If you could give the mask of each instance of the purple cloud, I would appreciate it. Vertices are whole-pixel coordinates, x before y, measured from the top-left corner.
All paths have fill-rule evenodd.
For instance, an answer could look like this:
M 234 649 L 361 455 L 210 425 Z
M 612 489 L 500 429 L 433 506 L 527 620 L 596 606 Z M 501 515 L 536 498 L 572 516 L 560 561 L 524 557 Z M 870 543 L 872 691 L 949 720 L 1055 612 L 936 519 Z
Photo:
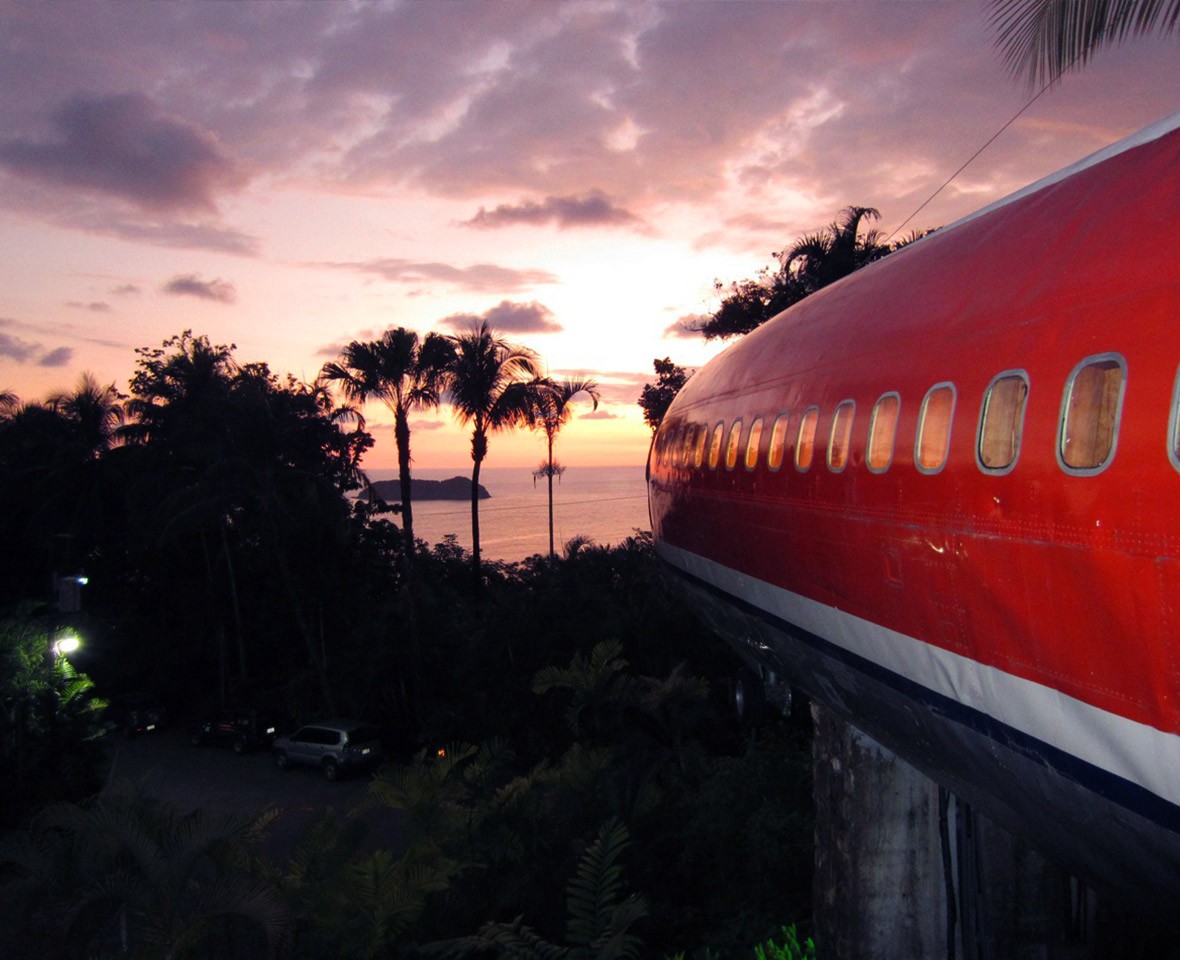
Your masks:
M 465 331 L 485 320 L 499 333 L 516 335 L 525 334 L 544 334 L 560 332 L 563 328 L 554 318 L 552 311 L 537 301 L 522 303 L 505 300 L 481 315 L 466 313 L 451 315 L 439 321 L 440 326 L 457 331 Z
M 597 410 L 580 415 L 577 419 L 584 420 L 598 420 L 619 419 L 620 415 L 611 412 L 602 406 Z
M 519 270 L 491 264 L 477 264 L 462 268 L 439 262 L 417 262 L 401 259 L 389 258 L 351 263 L 333 263 L 327 265 L 376 275 L 388 281 L 413 284 L 444 283 L 479 292 L 510 292 L 541 284 L 550 284 L 558 282 L 557 276 L 545 270 L 533 269 Z
M 0 333 L 0 357 L 6 357 L 22 364 L 28 362 L 41 353 L 42 348 L 39 344 L 31 343 L 5 333 Z
M 56 138 L 48 140 L 13 138 L 0 142 L 0 163 L 15 174 L 51 184 L 116 196 L 149 210 L 214 210 L 216 192 L 242 185 L 244 177 L 213 136 L 183 121 L 167 115 L 143 94 L 133 93 L 100 97 L 74 96 L 53 115 Z
M 57 368 L 67 366 L 71 361 L 73 354 L 72 348 L 62 346 L 55 349 L 44 354 L 38 361 L 38 366 L 49 368 Z
M 87 303 L 78 301 L 68 301 L 66 305 L 72 308 L 77 309 L 85 310 L 98 313 L 106 313 L 111 311 L 111 306 L 104 302 L 91 302 Z
M 237 297 L 236 290 L 232 283 L 221 279 L 203 280 L 193 274 L 175 276 L 163 286 L 162 292 L 170 295 L 187 296 L 228 304 L 235 302 Z
M 542 202 L 524 201 L 514 205 L 502 204 L 491 210 L 481 207 L 476 215 L 463 224 L 481 228 L 495 228 L 519 225 L 537 226 L 554 224 L 560 228 L 618 226 L 641 223 L 641 219 L 623 208 L 616 206 L 602 191 L 593 191 L 579 196 L 548 196 Z
M 556 333 L 563 330 L 550 309 L 537 301 L 522 303 L 504 300 L 496 306 L 485 312 L 484 317 L 493 327 L 504 332 L 517 334 L 528 333 Z
M 110 291 L 111 295 L 122 296 L 133 296 L 141 294 L 141 290 L 137 285 L 128 283 L 113 287 Z

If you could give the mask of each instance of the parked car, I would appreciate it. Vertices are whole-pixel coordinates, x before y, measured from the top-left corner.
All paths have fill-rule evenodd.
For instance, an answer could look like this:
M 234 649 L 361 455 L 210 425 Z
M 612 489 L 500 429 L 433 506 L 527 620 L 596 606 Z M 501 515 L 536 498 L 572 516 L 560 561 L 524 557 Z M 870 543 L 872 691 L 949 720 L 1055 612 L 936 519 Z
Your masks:
M 273 743 L 273 753 L 277 769 L 286 770 L 293 764 L 318 766 L 326 779 L 334 781 L 341 776 L 372 765 L 379 761 L 383 754 L 379 731 L 376 727 L 359 721 L 343 719 L 334 719 L 307 724 L 291 734 L 276 737 Z
M 240 755 L 259 748 L 270 747 L 278 732 L 279 722 L 275 716 L 267 712 L 252 708 L 236 708 L 219 711 L 203 718 L 194 726 L 191 738 L 194 745 L 199 746 L 210 744 L 231 745 L 234 752 Z
M 166 712 L 162 704 L 152 695 L 140 692 L 120 694 L 113 698 L 107 715 L 114 721 L 117 730 L 127 737 L 158 730 L 163 724 Z

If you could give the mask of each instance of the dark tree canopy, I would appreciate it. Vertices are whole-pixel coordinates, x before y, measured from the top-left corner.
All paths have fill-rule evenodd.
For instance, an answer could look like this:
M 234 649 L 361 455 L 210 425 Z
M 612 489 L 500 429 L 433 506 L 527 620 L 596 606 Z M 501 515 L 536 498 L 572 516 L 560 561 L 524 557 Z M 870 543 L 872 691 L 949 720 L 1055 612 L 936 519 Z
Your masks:
M 644 418 L 654 433 L 659 427 L 665 414 L 677 394 L 691 376 L 690 372 L 675 364 L 668 358 L 653 360 L 657 380 L 655 384 L 645 384 L 638 402 L 644 412 Z
M 789 247 L 772 255 L 778 263 L 777 269 L 763 268 L 755 278 L 733 282 L 727 287 L 718 280 L 714 287 L 722 298 L 719 308 L 697 328 L 707 339 L 722 338 L 744 335 L 774 316 L 818 290 L 885 256 L 912 241 L 914 236 L 891 244 L 885 242 L 878 230 L 859 231 L 864 220 L 880 218 L 879 212 L 872 207 L 848 206 L 826 229 L 797 238 Z

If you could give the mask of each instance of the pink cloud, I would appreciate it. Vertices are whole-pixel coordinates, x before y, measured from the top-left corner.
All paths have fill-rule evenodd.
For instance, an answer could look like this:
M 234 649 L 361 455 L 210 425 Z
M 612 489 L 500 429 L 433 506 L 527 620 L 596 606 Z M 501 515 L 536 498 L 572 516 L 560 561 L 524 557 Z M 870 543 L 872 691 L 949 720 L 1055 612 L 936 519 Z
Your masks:
M 230 304 L 235 302 L 237 298 L 236 288 L 233 283 L 220 279 L 204 280 L 193 274 L 175 276 L 163 286 L 162 292 L 170 295 L 188 296 L 220 303 Z
M 558 278 L 548 271 L 537 269 L 514 269 L 487 263 L 461 267 L 439 262 L 414 262 L 406 259 L 386 258 L 347 263 L 333 263 L 325 265 L 375 275 L 392 282 L 419 284 L 431 282 L 442 282 L 473 291 L 513 291 L 541 284 L 557 283 Z
M 551 310 L 537 301 L 522 303 L 505 300 L 480 315 L 466 313 L 451 315 L 439 321 L 440 326 L 456 331 L 464 331 L 485 320 L 499 333 L 512 335 L 557 333 L 563 329 L 555 319 Z
M 555 225 L 560 228 L 618 226 L 640 223 L 640 218 L 616 205 L 601 191 L 592 191 L 579 196 L 547 197 L 541 201 L 522 201 L 516 204 L 501 204 L 491 210 L 481 207 L 476 215 L 467 221 L 466 225 L 483 228 L 494 228 L 518 225 Z

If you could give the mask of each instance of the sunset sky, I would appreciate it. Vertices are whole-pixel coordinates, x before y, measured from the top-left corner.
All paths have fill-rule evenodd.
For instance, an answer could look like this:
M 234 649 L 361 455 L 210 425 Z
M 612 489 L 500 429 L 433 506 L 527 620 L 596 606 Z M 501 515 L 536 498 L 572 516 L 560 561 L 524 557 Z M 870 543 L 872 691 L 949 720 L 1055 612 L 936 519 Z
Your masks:
M 584 406 L 559 439 L 558 458 L 567 465 L 642 463 L 650 436 L 635 402 L 657 356 L 697 366 L 720 350 L 681 326 L 717 307 L 713 282 L 750 278 L 796 237 L 825 226 L 849 203 L 878 207 L 888 235 L 1035 93 L 1006 75 L 981 2 L 546 2 L 24 3 L 0 3 L 0 386 L 30 401 L 71 386 L 85 369 L 125 390 L 138 346 L 153 346 L 186 328 L 238 347 L 236 357 L 308 380 L 350 340 L 374 338 L 391 325 L 450 333 L 481 317 L 541 354 L 553 376 L 592 375 L 601 383 L 603 403 L 593 416 Z M 1180 108 L 1180 42 L 1175 38 L 1128 41 L 1047 92 L 902 232 L 944 224 Z M 468 440 L 445 407 L 412 420 L 415 462 L 424 468 L 468 465 Z M 487 466 L 536 466 L 545 454 L 540 436 L 494 437 Z M 395 465 L 389 417 L 367 410 L 378 444 L 365 463 L 372 470 Z

